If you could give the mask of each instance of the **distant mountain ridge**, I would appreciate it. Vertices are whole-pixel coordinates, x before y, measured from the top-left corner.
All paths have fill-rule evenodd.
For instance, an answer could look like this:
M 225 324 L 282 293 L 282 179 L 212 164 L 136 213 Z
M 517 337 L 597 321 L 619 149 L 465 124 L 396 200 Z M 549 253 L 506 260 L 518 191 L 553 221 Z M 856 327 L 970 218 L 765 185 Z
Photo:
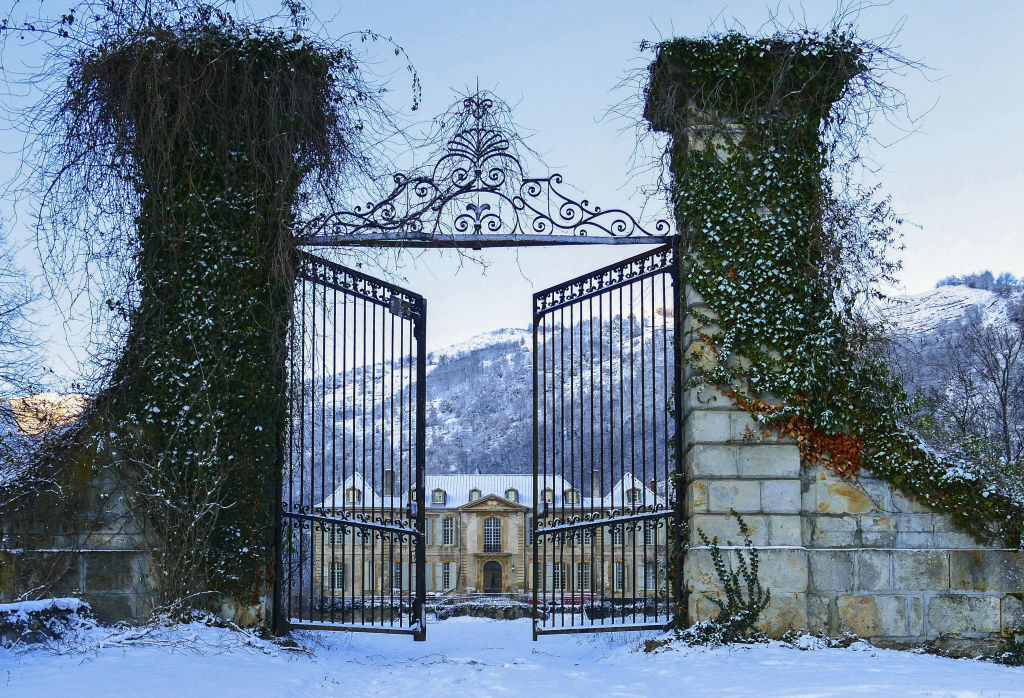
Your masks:
M 426 452 L 428 473 L 437 473 L 525 474 L 532 472 L 533 445 L 532 380 L 532 331 L 524 328 L 504 328 L 484 333 L 427 355 Z M 958 325 L 970 313 L 980 313 L 987 323 L 1009 324 L 1018 297 L 975 288 L 945 285 L 924 293 L 898 298 L 879 310 L 880 316 L 895 334 L 924 339 Z M 361 401 L 356 399 L 349 418 L 354 425 L 356 416 L 362 414 Z M 652 341 L 644 329 L 636 341 Z M 383 392 L 378 378 L 378 401 Z M 378 429 L 377 442 L 386 437 Z

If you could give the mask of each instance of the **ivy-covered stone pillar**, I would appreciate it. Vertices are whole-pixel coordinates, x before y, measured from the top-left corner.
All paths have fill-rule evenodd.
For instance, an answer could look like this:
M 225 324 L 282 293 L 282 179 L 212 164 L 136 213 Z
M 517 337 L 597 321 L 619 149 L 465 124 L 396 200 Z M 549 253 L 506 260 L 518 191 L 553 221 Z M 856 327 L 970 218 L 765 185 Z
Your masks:
M 651 68 L 645 115 L 654 129 L 671 134 L 672 201 L 685 256 L 685 338 L 684 448 L 687 479 L 684 516 L 692 534 L 683 572 L 691 624 L 715 616 L 723 591 L 708 548 L 700 545 L 697 528 L 724 546 L 742 541 L 733 511 L 742 516 L 759 551 L 761 584 L 771 589 L 771 602 L 762 619 L 762 629 L 776 634 L 807 625 L 808 561 L 801 530 L 801 444 L 809 429 L 796 429 L 787 406 L 807 399 L 798 393 L 808 382 L 794 379 L 807 357 L 801 346 L 827 322 L 827 288 L 817 281 L 816 241 L 821 237 L 824 150 L 818 135 L 822 120 L 858 68 L 855 55 L 843 42 L 760 40 L 731 34 L 711 39 L 677 39 L 660 44 Z
M 192 28 L 156 29 L 82 56 L 82 108 L 97 108 L 133 163 L 130 178 L 141 199 L 137 221 L 137 305 L 126 311 L 130 330 L 106 392 L 96 401 L 99 426 L 95 442 L 99 464 L 115 472 L 154 552 L 151 583 L 157 602 L 175 613 L 203 605 L 248 626 L 270 624 L 280 436 L 285 417 L 286 333 L 292 310 L 295 252 L 292 227 L 302 179 L 347 147 L 337 139 L 336 68 L 348 55 L 327 51 L 294 35 L 214 22 Z

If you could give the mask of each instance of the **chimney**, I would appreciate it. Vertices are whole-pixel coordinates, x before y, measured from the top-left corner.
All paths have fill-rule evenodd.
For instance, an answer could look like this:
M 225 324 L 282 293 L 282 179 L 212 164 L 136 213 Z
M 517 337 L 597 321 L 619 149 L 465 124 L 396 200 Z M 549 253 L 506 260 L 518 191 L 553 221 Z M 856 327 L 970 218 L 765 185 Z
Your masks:
M 601 492 L 602 486 L 602 482 L 601 471 L 598 469 L 592 469 L 591 478 L 591 497 L 597 498 L 602 496 Z
M 389 468 L 384 471 L 383 481 L 384 496 L 393 496 L 394 480 L 394 469 Z

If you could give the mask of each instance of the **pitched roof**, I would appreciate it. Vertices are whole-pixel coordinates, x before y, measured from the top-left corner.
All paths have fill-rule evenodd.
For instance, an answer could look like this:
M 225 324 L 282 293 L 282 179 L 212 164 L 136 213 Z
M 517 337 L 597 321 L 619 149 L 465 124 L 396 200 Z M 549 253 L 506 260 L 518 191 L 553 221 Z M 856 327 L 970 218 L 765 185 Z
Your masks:
M 529 507 L 533 504 L 533 476 L 520 474 L 448 474 L 444 475 L 426 475 L 424 479 L 426 505 L 427 509 L 454 509 L 469 503 L 471 490 L 479 490 L 481 498 L 492 494 L 505 498 L 508 490 L 513 489 L 518 493 L 518 504 Z M 345 491 L 354 486 L 361 494 L 361 507 L 379 509 L 403 509 L 408 501 L 408 491 L 393 497 L 382 496 L 358 474 L 349 476 L 337 489 L 314 508 L 331 509 L 345 508 Z M 627 492 L 632 489 L 640 490 L 640 503 L 645 506 L 665 505 L 665 498 L 656 496 L 651 489 L 630 473 L 626 473 L 606 494 L 598 498 L 582 497 L 580 507 L 608 509 L 625 508 L 634 503 L 627 500 Z M 556 475 L 547 475 L 541 488 L 553 490 L 555 508 L 562 508 L 564 492 L 575 489 L 566 479 Z M 433 504 L 433 494 L 434 490 L 441 490 L 445 493 L 444 504 Z

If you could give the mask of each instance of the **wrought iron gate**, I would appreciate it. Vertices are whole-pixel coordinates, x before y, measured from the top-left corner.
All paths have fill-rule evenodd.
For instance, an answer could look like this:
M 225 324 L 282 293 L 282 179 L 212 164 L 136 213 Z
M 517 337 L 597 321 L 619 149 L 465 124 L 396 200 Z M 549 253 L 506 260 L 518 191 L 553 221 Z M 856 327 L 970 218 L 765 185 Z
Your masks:
M 672 246 L 665 246 L 534 294 L 534 439 L 533 564 L 534 638 L 541 634 L 664 627 L 675 611 L 674 584 L 668 583 L 671 531 L 678 523 L 676 505 L 681 493 L 681 456 L 672 443 L 680 432 L 680 367 L 676 359 L 681 313 L 674 312 L 679 262 Z
M 280 571 L 276 610 L 284 628 L 361 630 L 412 634 L 418 640 L 425 639 L 424 513 L 423 506 L 425 378 L 425 300 L 419 295 L 348 268 L 302 252 L 295 292 L 295 312 L 289 338 L 289 419 L 285 442 L 279 524 Z

